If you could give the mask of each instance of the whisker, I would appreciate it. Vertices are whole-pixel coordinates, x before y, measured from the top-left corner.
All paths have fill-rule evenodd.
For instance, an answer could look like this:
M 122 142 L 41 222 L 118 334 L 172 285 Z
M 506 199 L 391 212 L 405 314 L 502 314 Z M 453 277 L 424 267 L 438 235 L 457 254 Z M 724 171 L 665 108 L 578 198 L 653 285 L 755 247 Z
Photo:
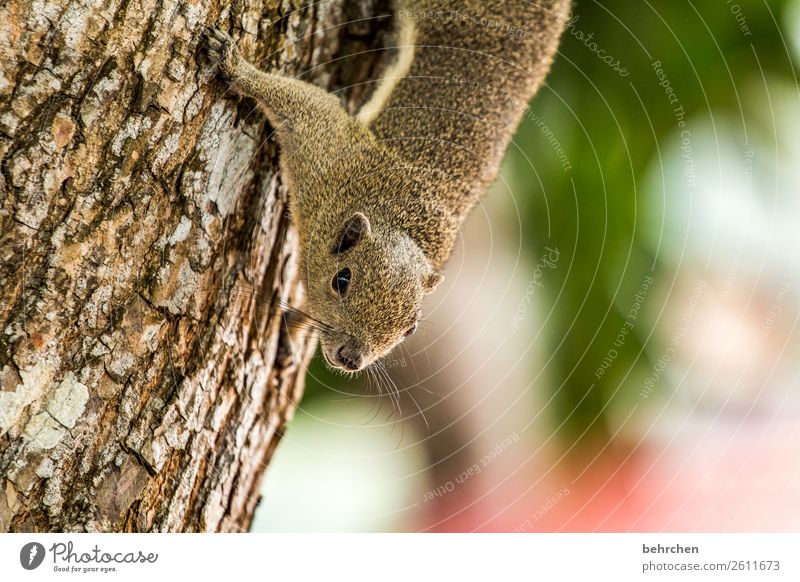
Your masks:
M 411 393 L 411 389 L 407 389 L 406 392 L 409 397 L 417 408 L 422 419 L 425 424 L 426 428 L 427 436 L 430 436 L 430 426 L 424 413 L 417 401 Z
M 405 343 L 401 344 L 402 349 L 404 349 L 406 354 L 406 358 L 410 361 L 414 372 L 415 380 L 418 384 L 419 380 L 419 374 L 415 364 L 413 356 L 411 354 L 410 348 Z
M 402 409 L 400 403 L 400 392 L 391 376 L 385 366 L 384 362 L 379 362 L 378 369 L 380 369 L 390 389 L 393 389 L 399 412 L 400 419 L 399 422 L 401 428 L 399 442 L 398 440 L 397 449 L 401 446 L 405 436 L 405 418 L 402 413 Z
M 329 331 L 314 324 L 303 324 L 305 323 L 297 324 L 293 323 L 289 321 L 285 321 L 287 327 L 293 330 L 309 330 L 316 331 L 323 335 L 330 335 Z
M 380 409 L 382 409 L 384 390 L 384 384 L 383 380 L 378 371 L 377 365 L 373 364 L 366 369 L 370 369 L 373 376 L 376 382 L 376 385 L 378 389 L 379 401 L 381 405 Z M 393 403 L 391 399 L 391 395 L 387 393 L 390 398 L 390 402 L 392 406 L 392 409 L 394 409 Z M 388 420 L 391 415 L 390 411 L 390 415 L 385 418 L 383 422 L 389 421 Z
M 331 336 L 338 333 L 334 328 L 315 318 L 303 311 L 290 305 L 286 301 L 278 300 L 278 306 L 283 312 L 282 317 L 287 326 L 297 329 L 312 329 L 319 332 L 322 336 Z
M 372 416 L 368 422 L 371 423 L 373 422 L 380 412 L 381 408 L 380 387 L 377 388 L 378 396 L 373 404 L 374 412 Z M 366 368 L 370 382 L 369 387 L 371 387 L 373 380 L 377 386 L 377 382 L 373 372 L 369 367 Z
M 402 426 L 403 431 L 404 429 L 403 421 L 405 420 L 402 413 L 402 409 L 399 398 L 399 391 L 389 376 L 382 362 L 378 360 L 375 367 L 377 374 L 382 378 L 393 405 L 393 413 L 389 418 L 394 418 L 395 415 L 399 416 L 399 421 Z M 397 422 L 395 422 L 396 427 Z
M 411 352 L 411 348 L 405 344 L 401 344 L 402 348 L 406 351 L 406 356 L 411 363 L 415 376 L 415 382 L 413 386 L 416 387 L 430 395 L 438 397 L 438 394 L 423 386 L 421 382 L 419 373 L 414 361 L 415 359 Z
M 297 331 L 311 331 L 316 332 L 323 336 L 329 335 L 329 332 L 314 325 L 303 325 L 293 324 L 290 322 L 284 322 L 290 330 Z
M 281 310 L 283 311 L 315 323 L 322 328 L 329 330 L 330 332 L 335 333 L 336 331 L 333 327 L 327 324 L 296 307 L 291 306 L 288 302 L 279 299 L 277 303 Z

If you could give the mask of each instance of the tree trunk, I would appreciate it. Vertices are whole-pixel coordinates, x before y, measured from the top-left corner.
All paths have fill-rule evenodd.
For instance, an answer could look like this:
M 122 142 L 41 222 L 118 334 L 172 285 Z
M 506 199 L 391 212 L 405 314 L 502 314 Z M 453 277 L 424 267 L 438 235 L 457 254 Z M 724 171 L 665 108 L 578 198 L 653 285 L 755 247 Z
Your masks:
M 338 90 L 351 110 L 362 101 L 385 51 L 378 51 L 391 24 L 387 0 L 304 2 L 190 0 L 9 0 L 0 10 L 0 531 L 246 531 L 259 499 L 259 481 L 302 393 L 304 369 L 316 340 L 281 324 L 278 302 L 303 303 L 297 268 L 297 237 L 286 215 L 286 193 L 277 170 L 277 151 L 264 117 L 252 101 L 240 100 L 227 92 L 200 51 L 201 31 L 214 22 L 230 30 L 252 62 Z

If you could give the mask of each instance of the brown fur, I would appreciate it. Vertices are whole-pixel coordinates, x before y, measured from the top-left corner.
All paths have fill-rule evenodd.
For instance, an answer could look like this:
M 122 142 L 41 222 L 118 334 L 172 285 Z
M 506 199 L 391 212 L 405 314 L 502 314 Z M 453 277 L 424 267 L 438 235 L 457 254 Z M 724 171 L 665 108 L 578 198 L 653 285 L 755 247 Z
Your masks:
M 399 27 L 412 34 L 397 34 L 398 38 L 413 39 L 413 56 L 400 81 L 395 80 L 387 98 L 365 122 L 347 114 L 334 96 L 305 82 L 256 69 L 241 57 L 232 38 L 216 29 L 208 32 L 209 53 L 219 60 L 221 73 L 238 92 L 259 99 L 276 131 L 281 150 L 281 167 L 289 182 L 292 212 L 300 234 L 309 313 L 328 328 L 321 336 L 322 350 L 329 364 L 346 369 L 360 369 L 387 353 L 418 320 L 422 299 L 441 279 L 437 272 L 450 254 L 461 223 L 496 175 L 503 154 L 529 99 L 534 95 L 548 71 L 567 16 L 568 0 L 400 0 L 398 8 Z M 332 251 L 349 219 L 359 212 L 366 216 L 370 227 L 351 249 L 339 255 Z M 342 299 L 331 287 L 331 278 L 345 266 L 353 272 L 348 294 Z

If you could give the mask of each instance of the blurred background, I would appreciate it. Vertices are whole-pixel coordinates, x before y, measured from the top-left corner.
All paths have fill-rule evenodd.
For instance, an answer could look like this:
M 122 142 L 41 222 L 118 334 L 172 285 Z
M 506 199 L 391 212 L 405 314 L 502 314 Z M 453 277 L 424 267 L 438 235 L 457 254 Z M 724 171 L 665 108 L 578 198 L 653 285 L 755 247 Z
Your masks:
M 421 329 L 387 359 L 379 379 L 349 381 L 326 370 L 317 357 L 310 371 L 304 399 L 266 474 L 254 531 L 800 531 L 800 336 L 796 329 L 800 301 L 800 118 L 797 65 L 800 48 L 800 0 L 650 0 L 576 1 L 553 71 L 519 128 L 496 185 L 470 218 L 447 269 L 445 282 L 431 297 Z

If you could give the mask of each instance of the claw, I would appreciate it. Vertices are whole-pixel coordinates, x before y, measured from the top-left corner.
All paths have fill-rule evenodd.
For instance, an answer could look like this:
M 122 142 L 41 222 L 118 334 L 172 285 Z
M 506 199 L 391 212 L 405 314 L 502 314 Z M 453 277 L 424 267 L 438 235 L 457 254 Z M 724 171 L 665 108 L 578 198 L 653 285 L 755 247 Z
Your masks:
M 217 43 L 219 45 L 223 45 L 231 39 L 228 34 L 222 31 L 216 27 L 208 27 L 205 32 L 206 36 L 209 41 Z
M 229 78 L 231 73 L 232 60 L 236 54 L 236 47 L 235 42 L 230 35 L 215 26 L 211 26 L 202 31 L 206 51 L 212 63 L 218 67 L 223 77 Z

